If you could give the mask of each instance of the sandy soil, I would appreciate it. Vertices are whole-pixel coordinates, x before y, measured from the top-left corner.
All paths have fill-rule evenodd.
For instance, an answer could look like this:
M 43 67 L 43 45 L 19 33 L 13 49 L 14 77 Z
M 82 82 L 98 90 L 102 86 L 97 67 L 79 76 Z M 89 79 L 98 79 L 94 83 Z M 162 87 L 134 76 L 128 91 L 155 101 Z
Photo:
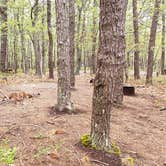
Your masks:
M 75 107 L 80 109 L 82 111 L 75 115 L 50 116 L 49 112 L 50 108 L 56 104 L 57 81 L 42 81 L 35 79 L 15 79 L 14 83 L 1 86 L 1 89 L 7 94 L 12 92 L 21 90 L 32 93 L 36 93 L 40 92 L 41 95 L 32 99 L 27 99 L 20 103 L 16 104 L 12 103 L 0 105 L 0 143 L 2 143 L 3 139 L 8 139 L 10 146 L 17 147 L 17 153 L 14 166 L 74 166 L 85 165 L 81 161 L 87 154 L 79 149 L 75 146 L 82 135 L 89 133 L 90 129 L 91 105 L 93 86 L 89 84 L 90 76 L 82 75 L 81 77 L 77 77 L 76 91 L 72 91 L 72 99 Z M 124 154 L 128 154 L 135 159 L 135 165 L 142 166 L 163 166 L 164 162 L 166 162 L 166 111 L 159 111 L 162 107 L 166 106 L 166 86 L 159 87 L 155 86 L 151 87 L 138 86 L 136 89 L 137 95 L 134 97 L 124 97 L 124 105 L 113 109 L 111 123 L 111 135 L 112 141 L 119 145 Z M 47 154 L 56 151 L 58 159 L 54 159 Z M 55 134 L 57 131 L 64 131 L 64 134 Z M 95 165 L 92 162 L 91 165 Z

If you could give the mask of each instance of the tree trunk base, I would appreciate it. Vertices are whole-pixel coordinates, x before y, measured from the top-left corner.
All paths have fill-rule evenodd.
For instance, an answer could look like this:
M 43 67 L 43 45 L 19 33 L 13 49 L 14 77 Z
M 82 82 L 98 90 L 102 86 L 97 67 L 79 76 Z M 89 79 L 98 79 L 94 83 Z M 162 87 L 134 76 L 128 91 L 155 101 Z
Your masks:
M 118 155 L 114 153 L 110 153 L 100 150 L 94 149 L 89 147 L 85 147 L 81 142 L 79 142 L 76 144 L 76 148 L 77 147 L 81 150 L 85 152 L 85 153 L 90 155 L 89 165 L 93 165 L 91 164 L 94 163 L 105 166 L 110 166 L 108 165 L 112 166 L 110 165 L 115 166 L 121 166 L 122 164 L 122 162 L 120 156 L 118 156 Z
M 65 105 L 61 106 L 63 105 L 59 105 L 57 104 L 53 109 L 53 111 L 57 114 L 71 114 L 75 112 L 73 111 L 75 111 L 72 103 L 69 105 Z

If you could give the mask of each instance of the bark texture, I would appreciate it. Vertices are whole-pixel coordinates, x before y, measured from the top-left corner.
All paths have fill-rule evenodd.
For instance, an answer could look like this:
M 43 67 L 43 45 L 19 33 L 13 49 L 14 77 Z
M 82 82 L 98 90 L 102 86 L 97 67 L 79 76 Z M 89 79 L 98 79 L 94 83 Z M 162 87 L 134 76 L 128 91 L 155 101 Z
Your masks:
M 40 38 L 39 40 L 40 33 L 38 32 L 33 32 L 32 39 L 31 37 L 34 49 L 35 57 L 35 74 L 41 77 L 42 77 L 43 73 L 42 72 L 42 59 L 40 45 Z M 36 26 L 37 21 L 39 13 L 39 0 L 35 0 L 35 2 L 31 9 L 31 15 L 32 27 L 35 28 Z
M 136 79 L 140 79 L 139 63 L 139 32 L 138 17 L 137 4 L 137 0 L 133 0 L 133 20 L 134 36 L 135 44 L 134 59 L 134 78 Z
M 95 15 L 97 14 L 94 12 L 93 13 L 93 21 L 92 36 L 92 50 L 91 65 L 91 73 L 94 74 L 95 74 L 96 68 L 96 51 L 97 39 L 97 35 L 98 31 L 96 25 L 97 27 L 97 19 Z M 93 5 L 95 8 L 97 6 L 97 2 L 98 1 L 94 0 Z
M 57 30 L 57 56 L 58 78 L 58 90 L 57 94 L 58 94 L 57 100 L 59 108 L 60 111 L 67 107 L 71 109 L 72 104 L 71 103 L 70 83 L 70 74 L 69 49 L 69 27 L 68 12 L 67 8 L 68 4 L 66 3 L 69 1 L 65 0 L 55 0 L 56 8 L 56 24 Z
M 115 86 L 116 82 L 116 76 L 119 71 L 119 67 L 118 69 L 116 65 L 123 66 L 123 61 L 117 62 L 117 57 L 123 59 L 125 49 L 124 44 L 124 22 L 126 9 L 126 1 L 122 0 L 117 1 L 115 0 L 109 1 L 111 0 L 100 0 L 100 22 L 99 43 L 99 47 L 97 59 L 97 69 L 95 78 L 94 83 L 93 106 L 92 110 L 91 127 L 91 135 L 92 144 L 95 145 L 97 149 L 107 150 L 110 149 L 110 119 L 111 111 L 113 103 Z
M 53 78 L 52 79 L 54 78 L 54 73 L 53 58 L 53 40 L 51 28 L 51 0 L 47 0 L 47 21 L 48 31 L 49 43 L 48 56 L 48 60 L 49 74 L 49 78 Z
M 0 8 L 1 24 L 2 28 L 1 26 L 1 45 L 0 60 L 0 69 L 3 73 L 8 67 L 8 56 L 7 52 L 8 44 L 8 37 L 7 33 L 8 35 L 7 19 L 7 0 L 2 0 L 0 1 L 1 5 Z
M 166 32 L 165 23 L 165 11 L 163 8 L 162 17 L 162 46 L 161 61 L 161 74 L 163 75 L 166 73 L 164 72 L 165 66 L 165 32 L 166 34 L 165 30 Z M 162 4 L 164 7 L 165 3 L 165 0 L 162 0 Z
M 70 45 L 69 49 L 70 61 L 70 84 L 73 88 L 75 85 L 75 72 L 74 74 L 75 66 L 74 58 L 75 56 L 75 41 L 74 43 L 75 35 L 75 5 L 74 7 L 75 3 L 75 0 L 70 0 L 69 3 L 69 35 Z
M 152 84 L 153 71 L 154 59 L 154 55 L 155 43 L 156 35 L 158 20 L 159 16 L 159 12 L 161 0 L 155 0 L 154 11 L 153 17 L 152 20 L 151 29 L 149 42 L 148 51 L 148 64 L 147 71 L 146 80 L 146 84 Z
M 119 12 L 120 17 L 118 21 L 117 20 L 115 27 L 116 25 L 115 31 L 114 29 L 112 33 L 113 35 L 113 42 L 115 42 L 117 46 L 117 49 L 115 53 L 114 53 L 116 58 L 115 65 L 116 70 L 115 73 L 115 86 L 114 99 L 114 103 L 118 104 L 122 104 L 123 102 L 123 85 L 124 79 L 125 61 L 125 22 L 126 14 L 127 4 L 127 0 L 122 1 L 124 2 L 119 1 L 119 3 L 115 2 L 118 4 L 122 3 L 124 8 L 124 9 Z

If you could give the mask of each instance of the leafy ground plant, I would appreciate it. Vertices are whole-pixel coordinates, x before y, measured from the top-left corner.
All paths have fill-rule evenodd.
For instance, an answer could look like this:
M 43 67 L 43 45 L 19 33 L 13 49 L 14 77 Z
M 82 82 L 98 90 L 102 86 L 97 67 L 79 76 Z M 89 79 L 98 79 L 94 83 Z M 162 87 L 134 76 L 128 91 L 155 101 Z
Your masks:
M 15 159 L 16 152 L 16 148 L 14 147 L 15 148 L 11 148 L 4 146 L 6 147 L 1 146 L 0 149 L 0 163 L 9 164 L 13 164 Z

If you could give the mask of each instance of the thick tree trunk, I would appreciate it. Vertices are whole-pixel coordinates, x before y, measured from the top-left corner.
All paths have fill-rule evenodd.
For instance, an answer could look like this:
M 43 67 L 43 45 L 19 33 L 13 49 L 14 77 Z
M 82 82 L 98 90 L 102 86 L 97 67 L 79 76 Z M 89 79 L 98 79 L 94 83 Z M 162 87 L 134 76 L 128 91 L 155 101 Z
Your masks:
M 65 108 L 67 107 L 71 112 L 72 108 L 71 98 L 70 85 L 70 66 L 69 47 L 69 27 L 68 12 L 67 8 L 68 4 L 68 0 L 55 0 L 56 8 L 56 20 L 57 26 L 56 24 L 57 30 L 57 54 L 58 60 L 57 64 L 58 70 L 58 90 L 57 95 L 58 93 L 57 101 L 60 112 L 61 111 Z
M 106 150 L 110 150 L 110 118 L 113 102 L 116 79 L 119 69 L 117 68 L 117 64 L 121 68 L 123 65 L 123 61 L 117 61 L 117 57 L 124 56 L 125 49 L 124 44 L 124 29 L 125 17 L 124 17 L 126 10 L 126 1 L 124 0 L 115 1 L 105 0 L 100 0 L 100 26 L 99 43 L 99 47 L 97 61 L 97 69 L 94 83 L 93 106 L 91 122 L 91 136 L 92 144 L 96 146 L 97 149 Z
M 51 0 L 47 0 L 47 23 L 48 29 L 49 45 L 48 56 L 49 60 L 48 58 L 49 73 L 49 78 L 53 78 L 52 79 L 54 78 L 54 73 L 53 58 L 53 40 L 51 28 Z
M 75 5 L 74 7 L 75 3 L 75 0 L 70 0 L 69 3 L 69 35 L 70 45 L 69 49 L 70 61 L 70 83 L 71 87 L 74 87 L 75 85 L 75 72 L 74 74 L 75 68 L 75 64 L 74 60 L 75 54 L 75 41 L 74 43 L 75 35 Z
M 8 34 L 7 19 L 7 0 L 1 0 L 0 3 L 1 3 L 0 6 L 0 11 L 1 21 L 1 25 L 4 25 L 1 28 L 1 45 L 0 60 L 0 69 L 2 72 L 6 70 L 8 67 L 8 55 L 7 51 L 8 47 Z
M 134 58 L 134 78 L 136 79 L 140 79 L 139 64 L 139 32 L 138 19 L 137 4 L 137 0 L 133 0 L 133 20 L 134 36 L 135 43 Z
M 123 102 L 123 86 L 124 80 L 125 62 L 125 24 L 126 14 L 127 4 L 127 0 L 124 0 L 123 3 L 123 8 L 124 6 L 122 17 L 116 25 L 117 25 L 116 30 L 117 31 L 112 34 L 114 34 L 113 37 L 114 37 L 116 42 L 116 39 L 119 43 L 119 47 L 117 49 L 117 54 L 115 55 L 116 59 L 115 63 L 116 63 L 115 69 L 116 67 L 115 80 L 115 85 L 114 102 L 116 104 L 122 104 Z M 121 24 L 121 26 L 118 25 Z M 121 40 L 118 39 L 121 38 Z
M 166 34 L 165 30 L 166 32 L 165 23 L 165 11 L 163 8 L 162 19 L 162 46 L 161 61 L 161 73 L 162 75 L 166 73 L 164 71 L 165 65 L 165 32 Z M 165 4 L 165 0 L 162 0 L 163 7 Z
M 155 0 L 154 10 L 154 14 L 152 20 L 151 29 L 149 42 L 148 51 L 148 64 L 147 71 L 146 80 L 146 84 L 152 84 L 153 71 L 154 59 L 154 54 L 155 44 L 156 34 L 158 21 L 159 15 L 160 4 L 161 0 Z

